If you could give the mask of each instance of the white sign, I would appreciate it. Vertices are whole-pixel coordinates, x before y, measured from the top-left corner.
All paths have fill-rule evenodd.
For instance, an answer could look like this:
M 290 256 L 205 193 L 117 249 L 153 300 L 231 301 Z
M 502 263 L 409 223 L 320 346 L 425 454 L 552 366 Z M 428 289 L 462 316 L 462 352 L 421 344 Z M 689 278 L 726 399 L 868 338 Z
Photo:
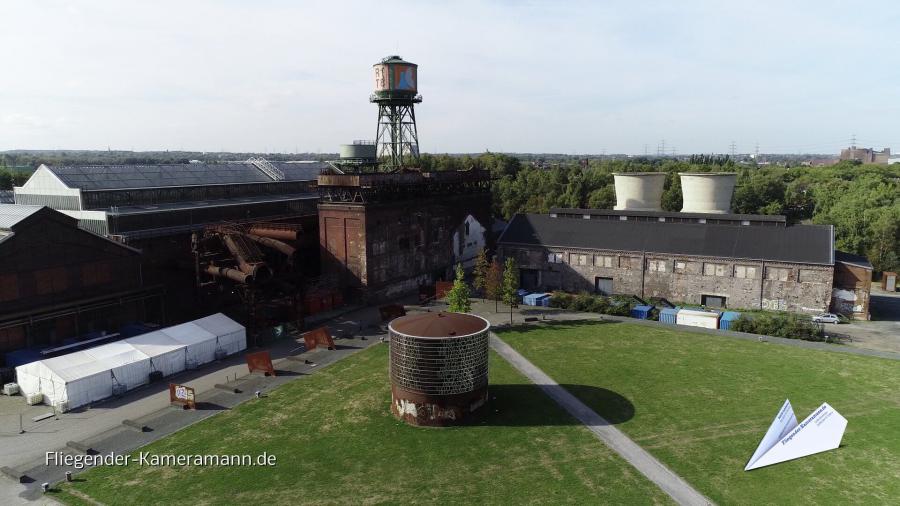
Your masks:
M 790 402 L 786 400 L 755 452 L 745 467 L 746 471 L 838 448 L 848 421 L 825 402 L 803 421 L 798 424 Z

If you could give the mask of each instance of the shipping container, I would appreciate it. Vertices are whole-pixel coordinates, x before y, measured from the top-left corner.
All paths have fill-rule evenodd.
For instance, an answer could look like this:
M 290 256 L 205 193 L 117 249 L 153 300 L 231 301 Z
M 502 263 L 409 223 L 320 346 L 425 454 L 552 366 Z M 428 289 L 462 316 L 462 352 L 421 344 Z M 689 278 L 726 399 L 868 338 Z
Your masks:
M 552 294 L 546 293 L 537 292 L 528 294 L 523 297 L 523 303 L 527 305 L 536 306 L 542 306 L 541 301 L 546 298 L 548 299 Z
M 631 309 L 630 314 L 631 318 L 642 319 L 649 319 L 650 313 L 655 307 L 651 305 L 638 305 Z
M 691 309 L 682 309 L 678 311 L 676 322 L 679 325 L 683 325 L 714 329 L 718 329 L 720 313 L 716 312 Z
M 729 330 L 734 321 L 738 319 L 742 315 L 738 312 L 731 311 L 723 312 L 719 321 L 719 329 L 725 330 Z
M 669 324 L 673 324 L 673 325 L 677 323 L 677 315 L 680 309 L 681 308 L 675 307 L 677 308 L 665 308 L 660 311 L 659 320 L 660 322 Z

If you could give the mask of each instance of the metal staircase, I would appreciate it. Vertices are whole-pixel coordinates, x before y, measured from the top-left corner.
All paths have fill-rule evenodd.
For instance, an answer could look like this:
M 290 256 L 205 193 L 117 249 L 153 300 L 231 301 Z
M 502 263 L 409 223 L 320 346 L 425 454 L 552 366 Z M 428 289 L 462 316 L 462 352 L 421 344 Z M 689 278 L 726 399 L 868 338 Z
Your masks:
M 247 162 L 252 164 L 269 177 L 276 181 L 282 181 L 285 177 L 283 172 L 268 161 L 262 158 L 250 158 Z

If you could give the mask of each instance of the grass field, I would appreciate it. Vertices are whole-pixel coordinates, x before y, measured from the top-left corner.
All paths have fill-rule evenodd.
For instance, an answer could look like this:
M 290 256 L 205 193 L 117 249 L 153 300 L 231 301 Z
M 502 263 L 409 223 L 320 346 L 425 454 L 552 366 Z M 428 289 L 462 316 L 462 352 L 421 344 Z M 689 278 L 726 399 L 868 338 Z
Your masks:
M 619 423 L 618 427 L 711 499 L 722 504 L 897 504 L 900 499 L 900 362 L 888 360 L 747 341 L 625 323 L 563 323 L 502 332 L 501 337 L 514 348 L 606 418 Z M 849 420 L 840 449 L 748 472 L 742 470 L 786 397 L 790 399 L 800 421 L 822 402 L 828 402 Z
M 277 467 L 100 467 L 79 476 L 83 481 L 62 485 L 55 497 L 70 504 L 299 504 L 453 503 L 474 504 L 594 503 L 637 504 L 670 503 L 669 498 L 604 446 L 496 355 L 491 356 L 491 401 L 484 416 L 474 426 L 446 429 L 412 428 L 396 421 L 389 413 L 390 395 L 387 376 L 387 346 L 377 345 L 305 378 L 288 384 L 259 400 L 254 400 L 199 423 L 142 449 L 155 454 L 257 454 L 265 451 L 277 456 Z

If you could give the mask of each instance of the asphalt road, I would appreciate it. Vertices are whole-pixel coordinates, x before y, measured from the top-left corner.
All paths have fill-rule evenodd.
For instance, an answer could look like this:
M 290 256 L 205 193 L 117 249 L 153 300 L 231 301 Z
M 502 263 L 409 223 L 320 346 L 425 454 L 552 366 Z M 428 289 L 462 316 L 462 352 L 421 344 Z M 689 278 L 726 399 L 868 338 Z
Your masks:
M 870 308 L 872 321 L 855 321 L 849 324 L 831 325 L 826 325 L 826 331 L 848 336 L 853 340 L 846 342 L 849 346 L 859 348 L 900 353 L 900 293 L 883 291 L 878 287 L 873 286 L 871 293 Z

